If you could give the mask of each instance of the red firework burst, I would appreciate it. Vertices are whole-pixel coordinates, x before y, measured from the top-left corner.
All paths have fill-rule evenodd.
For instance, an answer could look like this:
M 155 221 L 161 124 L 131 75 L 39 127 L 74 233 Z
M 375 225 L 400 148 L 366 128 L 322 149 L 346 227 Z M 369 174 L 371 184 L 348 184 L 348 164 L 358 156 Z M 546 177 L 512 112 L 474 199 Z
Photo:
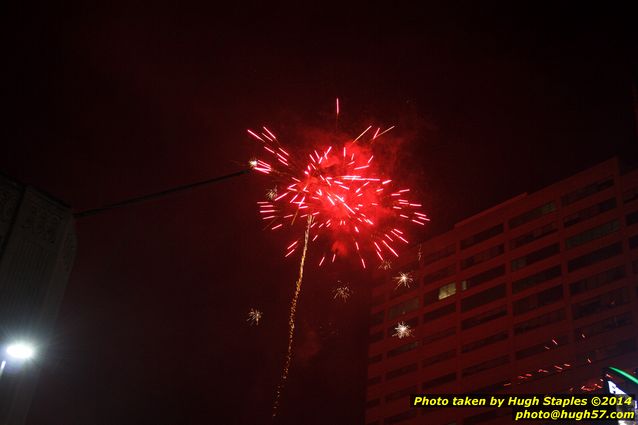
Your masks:
M 306 224 L 308 215 L 312 216 L 310 241 L 323 246 L 315 262 L 321 267 L 326 261 L 334 262 L 338 257 L 356 253 L 362 266 L 366 268 L 366 256 L 369 252 L 383 262 L 389 256 L 399 257 L 397 243 L 409 244 L 404 231 L 400 229 L 399 221 L 423 225 L 430 219 L 421 211 L 422 205 L 409 200 L 410 189 L 396 186 L 391 178 L 381 175 L 374 160 L 372 142 L 393 128 L 372 130 L 370 126 L 356 138 L 335 143 L 322 145 L 301 154 L 291 153 L 281 145 L 274 133 L 264 126 L 260 131 L 247 130 L 250 136 L 261 143 L 271 160 L 255 159 L 249 162 L 254 170 L 271 176 L 276 186 L 268 191 L 269 201 L 258 201 L 259 211 L 271 230 L 276 230 L 299 223 Z M 294 253 L 302 244 L 300 238 L 291 242 L 286 249 L 285 258 Z

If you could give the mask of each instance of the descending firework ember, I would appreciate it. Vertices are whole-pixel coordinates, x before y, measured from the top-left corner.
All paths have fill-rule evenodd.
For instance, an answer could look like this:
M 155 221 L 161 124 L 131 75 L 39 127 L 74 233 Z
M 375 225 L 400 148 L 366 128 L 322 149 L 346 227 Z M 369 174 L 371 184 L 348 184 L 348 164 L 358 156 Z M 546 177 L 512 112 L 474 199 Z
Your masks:
M 352 295 L 352 291 L 347 285 L 343 285 L 338 287 L 334 290 L 334 294 L 333 299 L 337 299 L 338 298 L 345 302 Z
M 400 339 L 411 336 L 412 334 L 412 330 L 408 325 L 403 322 L 400 322 L 395 328 L 395 333 L 392 335 Z
M 412 273 L 406 273 L 400 272 L 398 276 L 394 278 L 397 282 L 396 288 L 395 289 L 401 287 L 399 286 L 404 286 L 408 288 L 410 287 L 410 286 L 413 282 L 414 281 Z
M 272 201 L 273 200 L 276 198 L 277 198 L 277 187 L 276 187 L 269 189 L 266 193 L 266 198 Z
M 379 264 L 378 268 L 384 270 L 389 270 L 392 268 L 392 264 L 390 260 L 384 260 Z
M 248 316 L 247 321 L 252 325 L 259 325 L 259 322 L 263 316 L 263 314 L 260 310 L 252 308 L 251 308 L 248 314 Z
M 273 132 L 265 127 L 260 131 L 247 130 L 250 136 L 260 142 L 271 160 L 255 159 L 254 170 L 272 176 L 279 189 L 275 198 L 258 202 L 260 214 L 272 230 L 294 225 L 300 219 L 310 215 L 315 219 L 311 229 L 310 240 L 319 246 L 313 250 L 314 263 L 320 266 L 352 253 L 358 257 L 361 265 L 365 268 L 370 254 L 383 264 L 390 257 L 399 257 L 397 244 L 408 244 L 408 238 L 397 222 L 423 225 L 430 220 L 421 210 L 422 205 L 409 199 L 411 189 L 395 186 L 392 179 L 379 173 L 372 150 L 372 142 L 393 128 L 373 130 L 371 125 L 355 139 L 341 144 L 333 143 L 320 144 L 304 153 L 290 152 L 282 146 Z M 301 247 L 300 239 L 292 240 L 286 250 L 285 257 L 289 256 Z

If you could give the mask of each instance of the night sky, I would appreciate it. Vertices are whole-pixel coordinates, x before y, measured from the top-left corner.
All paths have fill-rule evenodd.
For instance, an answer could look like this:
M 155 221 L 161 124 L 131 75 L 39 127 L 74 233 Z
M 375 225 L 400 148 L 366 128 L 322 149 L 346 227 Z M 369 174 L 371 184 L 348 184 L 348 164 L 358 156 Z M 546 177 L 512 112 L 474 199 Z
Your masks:
M 334 98 L 341 98 L 343 131 L 357 132 L 372 122 L 398 126 L 395 134 L 403 140 L 399 155 L 433 222 L 415 237 L 423 239 L 449 229 L 455 222 L 525 191 L 532 191 L 616 155 L 638 158 L 632 95 L 637 59 L 631 13 L 619 7 L 588 9 L 543 5 L 508 7 L 457 2 L 446 7 L 400 5 L 392 2 L 331 6 L 322 2 L 302 6 L 221 7 L 212 2 L 203 7 L 114 4 L 102 7 L 51 2 L 45 6 L 26 5 L 3 12 L 3 79 L 5 106 L 0 171 L 58 197 L 77 211 L 242 169 L 257 147 L 246 136 L 246 128 L 267 124 L 280 133 L 293 135 L 301 128 L 334 125 Z M 286 345 L 288 307 L 298 261 L 281 257 L 287 238 L 263 231 L 254 201 L 263 198 L 268 179 L 249 174 L 218 184 L 77 221 L 78 255 L 49 351 L 40 361 L 42 372 L 28 424 L 267 424 Z M 309 267 L 299 306 L 296 351 L 279 424 L 362 424 L 366 373 L 369 276 L 356 267 L 318 271 Z M 356 294 L 348 304 L 333 302 L 331 292 L 338 280 L 350 282 Z M 263 309 L 264 320 L 257 328 L 245 322 L 250 307 Z

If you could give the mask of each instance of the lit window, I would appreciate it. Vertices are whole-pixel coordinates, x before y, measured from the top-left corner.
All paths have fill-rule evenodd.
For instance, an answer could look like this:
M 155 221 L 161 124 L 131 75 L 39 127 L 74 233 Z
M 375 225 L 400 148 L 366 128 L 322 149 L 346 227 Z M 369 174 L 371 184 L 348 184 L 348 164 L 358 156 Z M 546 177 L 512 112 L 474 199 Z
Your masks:
M 441 300 L 456 294 L 456 286 L 455 282 L 452 282 L 439 288 L 438 295 L 438 299 Z

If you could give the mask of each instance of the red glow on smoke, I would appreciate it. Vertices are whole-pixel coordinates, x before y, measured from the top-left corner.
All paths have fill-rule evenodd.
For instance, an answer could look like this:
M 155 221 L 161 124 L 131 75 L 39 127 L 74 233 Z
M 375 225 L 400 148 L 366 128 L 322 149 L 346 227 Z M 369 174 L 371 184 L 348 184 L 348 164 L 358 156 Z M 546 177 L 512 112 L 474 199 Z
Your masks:
M 268 227 L 273 230 L 286 226 L 305 226 L 308 214 L 313 217 L 310 239 L 319 246 L 319 254 L 315 262 L 320 266 L 326 263 L 326 256 L 334 262 L 335 258 L 356 254 L 362 266 L 366 267 L 365 255 L 383 261 L 389 257 L 398 257 L 398 245 L 410 243 L 405 234 L 399 227 L 399 222 L 412 223 L 423 225 L 429 220 L 421 210 L 422 204 L 409 201 L 410 189 L 396 185 L 392 178 L 382 173 L 378 166 L 378 157 L 374 156 L 372 142 L 393 128 L 383 129 L 370 125 L 354 139 L 337 141 L 332 137 L 318 137 L 313 148 L 297 152 L 284 149 L 273 132 L 265 127 L 258 131 L 248 130 L 248 134 L 262 145 L 269 160 L 258 159 L 253 161 L 253 169 L 271 177 L 276 185 L 276 190 L 270 200 L 258 202 L 262 219 L 268 222 Z M 285 255 L 290 256 L 300 245 L 291 240 Z

